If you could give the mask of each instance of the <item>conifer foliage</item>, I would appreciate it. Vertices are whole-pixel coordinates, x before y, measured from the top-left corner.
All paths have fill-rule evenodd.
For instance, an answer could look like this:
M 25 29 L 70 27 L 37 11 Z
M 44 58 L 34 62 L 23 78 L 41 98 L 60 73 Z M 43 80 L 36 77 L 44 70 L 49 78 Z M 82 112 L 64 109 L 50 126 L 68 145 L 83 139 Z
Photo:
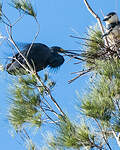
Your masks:
M 64 50 L 64 54 L 68 57 L 75 59 L 83 63 L 84 69 L 76 72 L 77 76 L 68 82 L 71 83 L 78 78 L 83 75 L 90 73 L 92 80 L 89 85 L 90 86 L 88 90 L 85 94 L 80 97 L 80 103 L 78 106 L 80 113 L 80 121 L 76 123 L 74 119 L 73 121 L 63 110 L 58 103 L 56 99 L 58 99 L 53 96 L 54 88 L 56 84 L 53 80 L 51 80 L 48 74 L 44 74 L 42 77 L 34 70 L 30 69 L 28 75 L 14 77 L 14 80 L 12 80 L 11 97 L 9 98 L 10 102 L 9 112 L 8 119 L 17 134 L 20 135 L 24 133 L 26 149 L 31 150 L 35 150 L 39 149 L 34 143 L 29 135 L 30 131 L 29 130 L 32 126 L 35 130 L 35 128 L 40 129 L 45 125 L 49 127 L 52 125 L 54 132 L 47 141 L 47 145 L 45 149 L 54 150 L 65 150 L 69 149 L 82 150 L 82 149 L 89 150 L 96 149 L 101 150 L 105 150 L 107 149 L 112 150 L 112 140 L 116 140 L 119 148 L 120 146 L 119 134 L 120 130 L 120 57 L 119 53 L 120 45 L 120 39 L 111 42 L 108 38 L 102 38 L 103 32 L 100 27 L 101 23 L 98 16 L 92 11 L 89 5 L 86 0 L 84 1 L 91 13 L 95 16 L 99 23 L 99 25 L 91 26 L 88 31 L 87 36 L 81 37 L 73 37 L 83 41 L 82 42 L 83 48 L 82 46 L 83 52 L 79 51 L 74 53 L 66 52 Z M 15 47 L 17 51 L 25 61 L 30 66 L 26 59 L 22 55 L 19 48 L 13 39 L 12 30 L 19 20 L 26 14 L 32 16 L 35 20 L 39 28 L 36 14 L 30 0 L 11 0 L 10 6 L 17 9 L 20 14 L 20 16 L 13 25 L 8 18 L 4 13 L 2 9 L 2 5 L 0 2 L 0 19 L 3 24 L 6 25 L 8 36 L 8 38 L 1 35 L 1 39 L 5 39 Z M 31 45 L 31 47 L 38 35 L 39 31 L 38 31 Z M 21 11 L 24 15 L 21 17 Z

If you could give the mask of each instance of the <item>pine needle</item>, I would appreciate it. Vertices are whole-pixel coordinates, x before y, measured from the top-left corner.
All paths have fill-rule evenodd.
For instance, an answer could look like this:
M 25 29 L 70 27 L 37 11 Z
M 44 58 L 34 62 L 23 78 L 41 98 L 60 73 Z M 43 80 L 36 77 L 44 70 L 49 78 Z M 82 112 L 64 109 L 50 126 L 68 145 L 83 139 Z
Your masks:
M 15 8 L 19 10 L 20 10 L 26 14 L 30 15 L 36 18 L 36 14 L 30 1 L 28 0 L 12 0 L 12 4 L 11 5 Z

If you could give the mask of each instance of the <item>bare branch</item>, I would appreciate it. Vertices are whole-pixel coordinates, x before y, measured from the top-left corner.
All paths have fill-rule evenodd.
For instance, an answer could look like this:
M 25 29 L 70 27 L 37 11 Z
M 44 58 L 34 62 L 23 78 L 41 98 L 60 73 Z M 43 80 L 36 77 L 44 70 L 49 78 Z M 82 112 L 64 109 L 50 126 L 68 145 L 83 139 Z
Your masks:
M 27 55 L 28 55 L 30 51 L 32 46 L 39 34 L 40 30 L 40 25 L 35 17 L 35 20 L 38 26 L 38 31 L 37 31 L 33 40 L 28 50 Z
M 47 88 L 41 80 L 37 72 L 34 73 L 36 78 L 38 81 L 39 82 L 40 82 L 47 92 L 49 96 L 57 108 L 61 113 L 63 116 L 65 115 L 61 108 L 53 97 L 50 91 L 50 89 L 48 89 L 48 86 Z M 38 86 L 38 90 L 41 90 L 39 88 Z
M 101 21 L 99 16 L 95 13 L 88 3 L 87 0 L 84 0 L 84 2 L 88 10 L 97 20 L 102 33 L 103 35 L 104 33 L 104 29 Z
M 11 32 L 12 28 L 12 25 L 10 28 L 10 33 L 8 30 L 8 26 L 7 28 L 7 32 L 9 36 L 10 39 L 8 39 L 15 47 L 18 52 L 22 58 L 23 58 L 30 69 L 30 72 L 34 72 L 33 68 L 31 66 L 28 62 L 24 55 L 23 55 L 18 47 L 13 39 L 12 34 L 12 30 Z
M 56 112 L 53 110 L 52 106 L 49 104 L 48 101 L 45 99 L 45 97 L 43 97 L 44 101 L 42 99 L 40 99 L 41 103 L 43 103 L 49 109 L 49 111 L 53 112 L 57 118 L 58 116 L 57 112 Z M 44 102 L 45 101 L 45 102 Z
M 105 132 L 103 132 L 103 130 L 97 119 L 93 118 L 97 124 L 99 128 L 101 131 L 103 138 L 109 149 L 109 150 L 113 150 L 112 149 L 107 140 L 105 136 Z
M 42 107 L 40 107 L 42 111 L 47 117 L 47 118 L 51 120 L 54 124 L 58 125 L 60 124 L 56 123 L 57 122 L 53 120 L 46 112 Z
M 87 70 L 79 71 L 79 72 L 75 72 L 76 74 L 78 74 L 75 78 L 72 79 L 73 79 L 68 81 L 68 83 L 72 83 L 74 80 L 78 79 L 81 76 L 89 72 L 93 69 L 93 67 L 88 69 Z M 78 73 L 79 73 L 79 74 Z
M 16 20 L 12 25 L 12 27 L 15 25 L 23 18 L 24 14 L 20 16 L 19 16 L 17 20 L 16 18 Z
M 100 18 L 93 10 L 88 3 L 87 0 L 84 0 L 84 2 L 88 10 L 93 16 L 94 17 L 96 18 L 99 25 L 100 29 L 103 35 L 105 32 L 104 31 L 104 27 L 103 26 Z M 105 45 L 109 46 L 109 44 L 106 36 L 105 38 Z
M 112 129 L 113 136 L 114 136 L 117 142 L 117 143 L 119 146 L 120 148 L 120 134 L 119 132 L 118 137 L 116 134 L 114 130 Z

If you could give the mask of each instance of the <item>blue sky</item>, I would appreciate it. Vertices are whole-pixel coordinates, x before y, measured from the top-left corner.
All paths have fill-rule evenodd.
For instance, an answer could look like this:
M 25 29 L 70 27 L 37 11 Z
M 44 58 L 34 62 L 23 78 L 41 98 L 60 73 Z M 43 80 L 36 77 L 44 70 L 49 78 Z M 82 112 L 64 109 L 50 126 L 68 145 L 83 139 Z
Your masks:
M 59 46 L 65 49 L 78 49 L 82 46 L 75 42 L 79 40 L 77 40 L 68 36 L 72 35 L 76 35 L 82 37 L 84 36 L 88 26 L 96 24 L 96 20 L 88 11 L 82 0 L 34 0 L 33 2 L 35 10 L 37 11 L 37 17 L 40 24 L 40 33 L 36 41 L 37 42 L 43 43 L 49 46 Z M 73 77 L 70 72 L 79 71 L 81 67 L 80 65 L 74 65 L 75 60 L 68 62 L 66 57 L 66 61 L 56 73 L 50 71 L 51 76 L 57 83 L 53 95 L 57 98 L 59 105 L 63 106 L 63 110 L 68 114 L 69 114 L 70 118 L 74 118 L 78 115 L 74 106 L 77 102 L 77 96 L 75 90 L 79 91 L 81 95 L 88 86 L 88 82 L 87 77 L 82 77 L 75 81 L 71 84 L 68 84 L 68 80 L 72 79 Z M 0 102 L 0 148 L 6 150 L 21 150 L 24 148 L 19 144 L 18 144 L 16 140 L 10 136 L 9 131 L 10 133 L 10 126 L 7 120 L 8 108 L 9 104 L 8 99 L 9 94 L 8 93 L 9 89 L 10 75 L 3 71 L 0 75 L 0 97 L 1 95 Z M 17 23 L 13 30 L 13 35 L 15 40 L 21 42 L 31 42 L 33 39 L 37 30 L 36 31 L 36 27 L 37 27 L 33 18 L 29 16 L 25 16 L 21 21 Z M 99 1 L 92 1 L 91 4 L 92 7 L 97 13 L 103 19 L 101 11 L 106 14 L 112 11 L 116 11 L 120 17 L 119 11 L 120 7 L 120 2 L 117 0 L 101 0 Z M 15 21 L 17 19 L 18 15 L 17 11 L 13 8 L 8 6 L 8 0 L 3 0 L 3 7 L 6 14 L 11 20 L 11 21 Z M 11 53 L 10 49 L 3 45 L 0 48 L 0 57 L 8 57 Z M 4 26 L 0 25 L 0 32 L 6 35 Z M 114 150 L 118 150 L 117 149 L 113 144 Z M 0 59 L 0 64 L 2 61 Z

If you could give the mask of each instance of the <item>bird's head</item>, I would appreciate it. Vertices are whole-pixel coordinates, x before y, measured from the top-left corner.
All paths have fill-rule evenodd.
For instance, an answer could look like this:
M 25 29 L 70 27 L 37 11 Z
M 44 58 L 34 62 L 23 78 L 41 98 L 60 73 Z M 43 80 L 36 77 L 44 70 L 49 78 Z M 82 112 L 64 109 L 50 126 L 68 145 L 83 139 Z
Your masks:
M 117 23 L 118 23 L 119 20 L 117 14 L 114 12 L 112 12 L 108 14 L 104 17 L 103 21 L 107 22 L 106 23 L 106 24 Z
M 60 67 L 64 62 L 64 57 L 58 53 L 62 53 L 62 51 L 64 51 L 61 47 L 55 46 L 51 47 L 50 50 L 51 54 L 47 61 L 50 68 L 54 68 L 52 69 Z
M 60 48 L 62 47 L 57 46 L 53 46 L 52 48 L 51 46 L 51 52 L 62 53 L 64 53 L 64 49 Z
M 77 53 L 73 52 L 77 50 L 69 50 L 61 49 L 63 48 L 56 46 L 54 46 L 50 48 L 52 53 L 58 53 L 56 54 L 62 53 L 68 55 L 66 54 L 70 55 L 68 54 L 73 55 L 77 55 Z

